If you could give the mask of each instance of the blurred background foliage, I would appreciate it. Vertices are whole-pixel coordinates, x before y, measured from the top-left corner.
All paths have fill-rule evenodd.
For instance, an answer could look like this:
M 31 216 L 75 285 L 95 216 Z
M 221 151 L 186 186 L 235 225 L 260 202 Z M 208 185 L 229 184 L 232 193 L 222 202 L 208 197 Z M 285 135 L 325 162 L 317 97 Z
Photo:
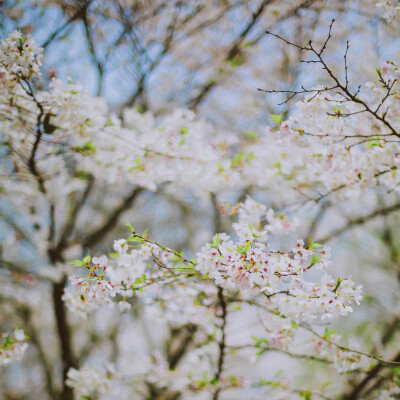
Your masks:
M 375 78 L 375 69 L 386 59 L 398 60 L 400 51 L 400 25 L 395 23 L 388 24 L 377 11 L 372 0 L 71 0 L 0 0 L 0 34 L 2 38 L 15 29 L 31 34 L 45 50 L 44 66 L 38 88 L 45 88 L 52 77 L 80 81 L 91 94 L 104 97 L 114 112 L 120 114 L 126 106 L 161 115 L 175 108 L 189 108 L 218 127 L 236 132 L 263 130 L 271 123 L 270 113 L 288 115 L 295 102 L 279 106 L 282 96 L 259 93 L 256 88 L 284 90 L 324 83 L 324 75 L 316 68 L 303 62 L 298 51 L 265 34 L 267 29 L 298 43 L 323 41 L 332 18 L 337 20 L 327 55 L 333 69 L 339 75 L 343 73 L 343 56 L 346 40 L 350 40 L 349 75 L 353 87 Z M 16 326 L 24 328 L 32 341 L 23 362 L 11 366 L 0 374 L 0 396 L 4 399 L 72 399 L 72 392 L 62 384 L 63 368 L 80 365 L 103 352 L 116 363 L 122 351 L 135 358 L 135 351 L 145 351 L 146 332 L 138 311 L 122 322 L 116 317 L 108 314 L 106 325 L 98 315 L 83 324 L 66 317 L 59 300 L 65 280 L 54 284 L 53 278 L 70 270 L 61 259 L 41 258 L 27 241 L 23 253 L 16 254 L 15 265 L 1 264 L 0 331 Z M 357 202 L 325 203 L 307 209 L 302 218 L 302 233 L 320 238 L 328 237 L 334 248 L 335 265 L 339 265 L 337 273 L 350 271 L 364 285 L 366 298 L 362 307 L 351 319 L 336 324 L 348 332 L 356 332 L 362 345 L 372 351 L 392 351 L 390 344 L 400 338 L 399 281 L 398 196 L 374 190 Z M 217 226 L 228 229 L 229 217 L 220 221 L 214 205 L 225 200 L 235 202 L 249 193 L 279 208 L 286 204 L 279 194 L 264 191 L 226 194 L 220 198 L 199 199 L 190 194 L 176 196 L 161 189 L 152 193 L 122 186 L 95 182 L 89 200 L 65 250 L 63 260 L 73 259 L 89 252 L 96 254 L 112 251 L 112 239 L 127 236 L 123 221 L 134 222 L 139 231 L 148 228 L 153 236 L 169 246 L 194 253 L 203 242 L 211 238 Z M 4 203 L 0 201 L 0 232 L 2 247 L 7 246 L 10 235 L 24 241 L 24 221 Z M 166 330 L 155 336 L 163 352 L 185 341 L 190 332 L 188 327 L 177 330 Z M 300 380 L 320 381 L 319 371 L 310 367 L 305 373 L 295 359 L 285 363 L 295 370 Z M 360 378 L 351 375 L 339 377 L 345 392 L 357 386 Z M 270 366 L 271 360 L 278 363 L 283 359 L 275 356 L 264 361 L 261 370 L 270 375 L 277 371 Z M 151 399 L 179 399 L 167 391 L 152 394 Z M 137 341 L 130 354 L 126 349 L 126 340 Z M 248 328 L 258 319 L 249 315 Z M 389 206 L 393 207 L 390 212 L 379 212 Z

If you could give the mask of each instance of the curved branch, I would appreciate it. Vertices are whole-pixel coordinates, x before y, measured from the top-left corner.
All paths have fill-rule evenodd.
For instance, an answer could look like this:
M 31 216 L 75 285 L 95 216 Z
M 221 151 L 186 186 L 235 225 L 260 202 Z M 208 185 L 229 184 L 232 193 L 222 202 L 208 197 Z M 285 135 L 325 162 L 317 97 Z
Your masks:
M 124 200 L 120 206 L 114 210 L 114 212 L 110 215 L 105 223 L 100 227 L 89 235 L 83 242 L 83 247 L 88 248 L 92 247 L 106 236 L 106 234 L 116 226 L 122 213 L 129 209 L 132 205 L 135 200 L 144 189 L 141 187 L 136 187 Z
M 383 216 L 389 215 L 390 213 L 395 212 L 400 210 L 400 203 L 394 205 L 376 210 L 370 214 L 365 216 L 349 220 L 346 225 L 342 227 L 335 230 L 317 241 L 324 243 L 336 237 L 350 229 L 355 226 L 361 225 L 366 223 L 378 217 Z

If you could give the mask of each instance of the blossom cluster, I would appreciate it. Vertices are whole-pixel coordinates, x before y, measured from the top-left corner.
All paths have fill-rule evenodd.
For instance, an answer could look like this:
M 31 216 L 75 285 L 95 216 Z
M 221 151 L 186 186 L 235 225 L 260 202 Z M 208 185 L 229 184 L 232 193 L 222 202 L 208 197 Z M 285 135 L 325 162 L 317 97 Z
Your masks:
M 147 310 L 147 314 L 160 321 L 168 321 L 171 325 L 200 324 L 209 334 L 215 329 L 212 308 L 215 303 L 214 298 L 216 294 L 214 286 L 204 286 L 201 282 L 210 280 L 201 276 L 191 265 L 187 266 L 175 251 L 149 241 L 144 236 L 134 235 L 126 240 L 122 239 L 113 241 L 115 252 L 110 260 L 104 255 L 100 257 L 87 258 L 71 262 L 78 268 L 83 268 L 87 273 L 70 276 L 70 285 L 65 288 L 63 298 L 66 305 L 76 316 L 85 319 L 88 315 L 98 308 L 105 305 L 111 306 L 115 299 L 120 312 L 127 312 L 132 308 L 129 299 L 133 297 L 140 300 Z M 189 279 L 195 277 L 199 278 L 200 282 L 193 281 Z
M 192 111 L 178 110 L 157 120 L 150 112 L 144 113 L 135 109 L 124 110 L 122 119 L 110 113 L 103 99 L 92 97 L 84 91 L 80 84 L 69 81 L 65 83 L 53 77 L 47 91 L 35 91 L 30 81 L 32 76 L 38 77 L 42 51 L 31 37 L 24 37 L 16 30 L 3 41 L 0 57 L 4 71 L 0 76 L 5 89 L 0 96 L 1 129 L 4 134 L 1 142 L 9 149 L 14 168 L 5 165 L 1 167 L 4 173 L 20 179 L 16 171 L 21 173 L 32 167 L 32 162 L 36 161 L 34 168 L 43 178 L 45 190 L 54 197 L 56 187 L 63 186 L 65 191 L 73 192 L 80 188 L 81 178 L 90 175 L 106 182 L 127 182 L 155 191 L 158 185 L 168 182 L 181 188 L 189 185 L 198 192 L 226 187 L 239 182 L 239 177 L 231 168 L 229 156 L 231 146 L 238 142 L 235 135 L 225 132 L 216 133 L 212 125 L 196 119 Z M 38 135 L 39 140 L 30 164 L 23 163 L 18 154 L 31 154 L 33 144 L 33 134 Z M 61 147 L 63 157 L 58 155 Z
M 109 388 L 111 387 L 112 381 L 115 377 L 115 369 L 113 365 L 107 365 L 107 367 L 101 368 L 90 366 L 82 366 L 79 370 L 74 368 L 69 369 L 66 383 L 69 387 L 73 388 L 77 396 L 81 396 L 85 398 L 84 396 L 100 395 L 106 393 Z
M 149 260 L 153 257 L 158 265 L 167 266 L 172 269 L 171 259 L 173 255 L 172 251 L 164 250 L 157 245 L 139 240 L 140 248 L 129 248 L 129 244 L 139 242 L 135 238 L 114 240 L 114 249 L 117 253 L 113 255 L 114 262 L 110 264 L 107 256 L 89 258 L 89 256 L 82 260 L 72 262 L 77 267 L 85 267 L 90 273 L 84 277 L 74 275 L 70 278 L 71 286 L 65 290 L 63 298 L 69 308 L 82 317 L 103 304 L 111 302 L 111 298 L 120 293 L 122 300 L 118 302 L 120 311 L 128 311 L 131 306 L 125 299 L 133 296 L 135 291 L 147 286 L 148 281 L 157 281 L 161 277 L 148 271 Z
M 348 372 L 359 368 L 368 366 L 368 359 L 364 356 L 358 353 L 345 350 L 337 344 L 341 338 L 339 335 L 326 329 L 323 337 L 313 336 L 312 339 L 312 345 L 314 353 L 317 355 L 325 357 L 328 361 L 332 362 L 333 367 L 339 372 Z
M 398 169 L 399 161 L 399 137 L 400 125 L 398 117 L 400 111 L 399 84 L 399 68 L 389 60 L 378 69 L 378 83 L 368 82 L 360 91 L 356 101 L 345 101 L 345 95 L 326 91 L 321 87 L 316 88 L 317 93 L 312 92 L 296 105 L 296 110 L 287 121 L 280 123 L 278 130 L 274 133 L 284 148 L 289 150 L 284 153 L 276 166 L 277 173 L 290 180 L 295 180 L 299 192 L 311 187 L 319 189 L 319 193 L 342 193 L 347 197 L 357 197 L 365 188 L 381 184 L 392 190 L 397 190 L 400 181 Z
M 276 307 L 281 312 L 297 321 L 304 320 L 311 320 L 317 317 L 323 319 L 346 314 L 353 311 L 352 306 L 353 301 L 358 304 L 362 298 L 360 286 L 355 286 L 355 282 L 348 278 L 333 280 L 326 272 L 318 283 L 306 279 L 307 273 L 310 269 L 322 269 L 330 265 L 330 249 L 326 246 L 322 246 L 310 240 L 310 244 L 305 247 L 303 240 L 299 240 L 294 248 L 289 252 L 270 250 L 267 240 L 270 227 L 275 225 L 267 225 L 264 230 L 260 230 L 260 216 L 266 210 L 266 206 L 256 205 L 254 201 L 248 198 L 239 212 L 239 223 L 232 225 L 240 241 L 235 242 L 226 234 L 215 235 L 213 242 L 206 245 L 197 255 L 197 270 L 215 279 L 216 284 L 228 288 L 240 287 L 245 290 L 257 289 L 265 295 Z
M 397 385 L 393 383 L 392 383 L 388 389 L 383 389 L 379 395 L 379 396 L 378 400 L 394 400 L 399 397 L 400 391 L 400 387 Z
M 107 266 L 108 260 L 106 256 L 92 259 L 93 266 L 89 266 L 90 258 L 73 262 L 78 266 L 84 266 L 90 270 L 88 277 L 72 276 L 72 293 L 69 288 L 63 298 L 70 308 L 80 312 L 88 311 L 119 293 L 123 293 L 124 297 L 131 297 L 135 291 L 156 282 L 160 285 L 169 285 L 183 278 L 194 270 L 200 272 L 195 277 L 215 280 L 216 285 L 229 289 L 239 288 L 245 291 L 259 291 L 280 312 L 297 321 L 313 320 L 318 317 L 324 319 L 347 314 L 353 311 L 352 304 L 361 301 L 361 286 L 356 286 L 353 280 L 345 278 L 335 280 L 325 273 L 318 282 L 306 278 L 310 269 L 324 269 L 330 265 L 330 248 L 311 242 L 306 247 L 303 240 L 298 241 L 295 248 L 288 252 L 270 250 L 267 241 L 270 227 L 276 225 L 267 224 L 265 230 L 260 228 L 261 217 L 266 211 L 266 207 L 249 198 L 239 207 L 239 222 L 232 225 L 239 240 L 234 242 L 226 233 L 217 234 L 212 243 L 205 245 L 197 255 L 197 260 L 190 262 L 174 251 L 151 242 L 146 238 L 135 235 L 126 241 L 122 240 L 115 241 L 114 247 L 119 253 L 114 266 Z M 139 243 L 139 249 L 129 249 L 129 243 Z M 185 269 L 180 265 L 189 263 Z M 149 264 L 152 259 L 154 267 Z M 179 269 L 175 266 L 179 261 Z
M 266 330 L 262 337 L 252 337 L 254 347 L 257 352 L 258 357 L 263 355 L 264 351 L 271 350 L 282 351 L 290 354 L 296 357 L 310 359 L 330 364 L 334 369 L 340 373 L 346 373 L 368 367 L 371 363 L 371 358 L 356 349 L 347 348 L 341 344 L 341 336 L 335 331 L 328 328 L 319 333 L 311 329 L 309 325 L 298 324 L 292 319 L 281 314 L 268 314 L 264 321 Z
M 62 298 L 68 308 L 72 310 L 78 315 L 85 318 L 88 312 L 92 311 L 97 308 L 100 304 L 111 302 L 111 298 L 115 296 L 121 289 L 115 287 L 110 281 L 104 280 L 104 272 L 107 270 L 108 258 L 104 255 L 98 258 L 94 256 L 92 260 L 90 256 L 85 258 L 82 262 L 75 262 L 75 266 L 83 266 L 89 269 L 90 273 L 87 279 L 74 275 L 70 277 L 71 284 L 73 291 L 66 290 Z M 91 262 L 94 266 L 89 266 Z
M 43 49 L 38 46 L 30 35 L 24 37 L 20 31 L 15 31 L 0 42 L 0 82 L 4 84 L 9 80 L 12 82 L 16 82 L 18 75 L 26 76 L 35 75 L 39 75 L 41 66 Z
M 28 346 L 28 345 L 25 341 L 26 337 L 22 329 L 15 329 L 13 334 L 4 334 L 4 333 L 0 335 L 0 365 L 4 365 L 22 358 Z
M 376 3 L 376 7 L 381 8 L 385 11 L 384 12 L 383 17 L 389 21 L 389 22 L 393 21 L 396 16 L 400 11 L 400 4 L 399 0 L 385 0 L 387 1 L 382 1 L 378 3 Z
M 247 196 L 244 202 L 239 204 L 237 207 L 238 219 L 238 223 L 234 225 L 240 232 L 240 226 L 250 225 L 258 232 L 262 223 L 268 223 L 264 227 L 264 231 L 274 234 L 281 235 L 293 232 L 299 227 L 300 223 L 299 219 L 295 216 L 289 219 L 285 213 L 276 213 L 273 208 L 268 208 L 264 205 L 257 202 L 249 196 Z

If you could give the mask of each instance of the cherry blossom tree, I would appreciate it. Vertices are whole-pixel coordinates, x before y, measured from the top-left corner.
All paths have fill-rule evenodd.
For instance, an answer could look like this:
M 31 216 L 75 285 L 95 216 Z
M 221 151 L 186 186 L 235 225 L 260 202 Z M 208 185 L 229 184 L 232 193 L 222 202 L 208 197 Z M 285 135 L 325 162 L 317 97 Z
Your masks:
M 270 29 L 262 34 L 295 50 L 304 65 L 321 70 L 322 83 L 292 85 L 289 89 L 260 87 L 258 93 L 278 94 L 285 104 L 302 95 L 298 102 L 280 114 L 271 114 L 268 129 L 238 133 L 213 125 L 190 110 L 179 108 L 155 115 L 133 98 L 118 109 L 110 110 L 104 99 L 90 95 L 79 82 L 42 77 L 43 50 L 30 35 L 15 30 L 2 40 L 0 50 L 0 98 L 3 192 L 0 211 L 4 220 L 1 258 L 2 276 L 2 324 L 5 332 L 1 341 L 0 360 L 9 381 L 1 394 L 7 399 L 15 393 L 28 398 L 80 399 L 193 399 L 271 398 L 316 399 L 395 399 L 399 394 L 398 369 L 400 358 L 395 341 L 399 326 L 398 311 L 387 289 L 369 287 L 398 273 L 398 246 L 392 221 L 400 207 L 398 199 L 399 69 L 393 60 L 378 66 L 374 82 L 352 83 L 350 59 L 352 46 L 343 41 L 343 64 L 332 66 L 327 54 L 336 30 L 332 20 L 321 41 L 295 41 Z M 363 226 L 380 216 L 389 217 L 377 228 L 390 254 L 389 269 L 381 259 L 372 271 L 357 264 L 375 256 L 374 246 L 359 253 L 353 241 L 347 255 L 360 257 L 352 266 L 341 258 L 331 259 L 337 248 L 326 243 L 356 226 Z M 66 15 L 77 9 L 52 40 L 77 19 L 82 19 L 91 53 L 99 73 L 98 95 L 102 92 L 102 74 L 107 58 L 99 64 L 88 17 L 89 3 L 61 5 Z M 156 198 L 161 215 L 171 203 L 179 205 L 185 225 L 171 229 L 158 220 Z M 399 10 L 397 2 L 371 3 L 367 11 L 381 14 L 391 29 Z M 360 204 L 367 204 L 368 211 L 337 225 L 337 208 L 343 206 L 356 211 Z M 96 12 L 117 12 L 128 33 L 132 30 L 122 5 L 117 2 Z M 380 315 L 375 326 L 369 326 L 368 312 L 378 312 L 380 303 L 390 309 Z M 234 44 L 234 59 L 240 58 L 247 32 Z M 125 226 L 116 229 L 122 213 L 134 207 Z M 256 22 L 270 2 L 263 2 L 250 23 Z M 20 376 L 14 387 L 12 366 L 19 364 Z M 149 71 L 145 71 L 137 92 L 142 95 Z M 332 374 L 343 384 L 336 386 L 328 381 Z M 181 14 L 176 14 L 178 27 L 185 25 Z M 179 243 L 182 228 L 188 240 Z M 160 54 L 169 50 L 169 38 Z

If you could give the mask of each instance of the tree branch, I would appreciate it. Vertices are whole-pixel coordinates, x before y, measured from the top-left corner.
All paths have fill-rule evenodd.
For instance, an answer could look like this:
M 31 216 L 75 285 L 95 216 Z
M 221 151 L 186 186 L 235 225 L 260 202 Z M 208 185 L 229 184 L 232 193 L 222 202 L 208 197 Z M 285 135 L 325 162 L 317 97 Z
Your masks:
M 82 243 L 84 248 L 91 248 L 105 237 L 117 224 L 122 213 L 131 207 L 135 200 L 144 189 L 141 187 L 136 187 L 124 200 L 120 206 L 116 208 L 112 214 L 108 218 L 106 222 L 100 227 L 89 235 Z
M 224 296 L 223 289 L 222 287 L 218 287 L 218 296 L 219 304 L 221 308 L 221 319 L 222 323 L 221 328 L 221 338 L 218 344 L 219 350 L 219 354 L 217 366 L 217 370 L 214 377 L 215 381 L 219 381 L 223 370 L 225 360 L 226 338 L 226 330 L 227 310 L 228 306 Z M 220 394 L 222 390 L 222 387 L 220 387 L 215 390 L 213 397 L 213 400 L 218 400 Z
M 370 214 L 365 216 L 354 219 L 349 220 L 345 226 L 339 228 L 322 238 L 318 239 L 318 242 L 324 243 L 338 236 L 353 227 L 367 223 L 367 222 L 380 216 L 385 216 L 393 212 L 400 210 L 400 203 L 394 205 L 376 210 Z

